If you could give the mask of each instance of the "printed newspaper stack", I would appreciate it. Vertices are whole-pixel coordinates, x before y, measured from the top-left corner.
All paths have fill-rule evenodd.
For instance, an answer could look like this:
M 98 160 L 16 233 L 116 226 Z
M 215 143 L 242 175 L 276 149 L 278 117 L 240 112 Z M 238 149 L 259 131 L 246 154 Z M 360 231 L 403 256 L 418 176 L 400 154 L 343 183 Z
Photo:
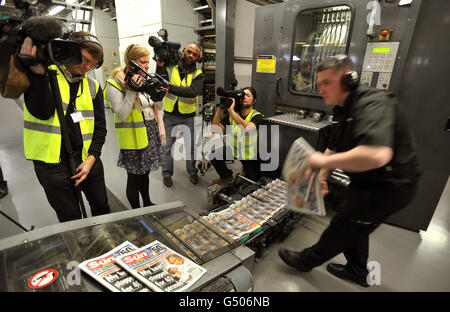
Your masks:
M 131 274 L 153 290 L 159 292 L 177 292 L 184 291 L 190 287 L 206 273 L 206 269 L 177 253 L 158 241 L 153 242 L 139 249 L 125 255 L 120 256 L 116 258 L 116 262 Z
M 288 199 L 287 208 L 297 212 L 324 216 L 326 213 L 318 174 L 320 169 L 311 170 L 309 163 L 310 156 L 316 151 L 308 144 L 306 140 L 301 137 L 292 144 L 283 167 L 282 175 L 288 184 Z
M 230 207 L 219 212 L 214 212 L 204 217 L 207 222 L 214 225 L 222 232 L 229 235 L 234 239 L 238 239 L 244 235 L 250 233 L 259 228 L 259 224 L 234 211 L 234 206 L 230 206 Z
M 261 226 L 277 212 L 286 206 L 287 202 L 287 183 L 281 180 L 277 179 L 249 195 L 225 209 L 219 212 L 212 212 L 207 216 L 203 217 L 205 221 L 217 227 L 218 230 L 230 236 L 236 240 L 256 230 Z
M 174 233 L 177 237 L 183 241 L 193 249 L 201 256 L 202 256 L 208 252 L 218 249 L 227 245 L 227 242 L 219 237 L 218 235 L 213 232 L 209 230 L 203 225 L 196 220 L 191 224 L 187 224 L 182 228 L 175 230 Z
M 126 241 L 109 252 L 99 257 L 87 260 L 78 265 L 85 272 L 111 291 L 118 292 L 147 292 L 152 291 L 146 287 L 140 282 L 126 271 L 116 264 L 115 258 L 121 255 L 137 250 L 136 246 L 127 241 Z

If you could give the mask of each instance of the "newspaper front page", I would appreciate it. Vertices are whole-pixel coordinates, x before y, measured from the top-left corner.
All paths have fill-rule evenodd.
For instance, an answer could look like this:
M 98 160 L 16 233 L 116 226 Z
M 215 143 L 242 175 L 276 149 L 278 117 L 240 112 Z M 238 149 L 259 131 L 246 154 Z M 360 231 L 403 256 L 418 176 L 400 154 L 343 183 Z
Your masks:
M 143 247 L 128 254 L 120 256 L 116 259 L 117 263 L 144 284 L 153 290 L 159 292 L 178 292 L 187 290 L 189 288 L 206 273 L 206 269 L 200 266 L 169 248 L 157 240 Z
M 114 292 L 149 292 L 151 290 L 145 286 L 121 267 L 115 263 L 115 257 L 137 250 L 136 246 L 126 240 L 125 242 L 120 245 L 109 252 L 99 257 L 87 260 L 79 264 L 80 269 L 86 273 L 108 289 Z
M 309 160 L 311 156 L 315 151 L 306 140 L 301 137 L 292 144 L 283 167 L 282 175 L 288 184 L 287 200 L 287 208 L 297 212 L 309 214 L 325 216 L 326 212 L 321 189 L 318 173 L 319 173 L 319 169 L 312 170 L 309 163 Z

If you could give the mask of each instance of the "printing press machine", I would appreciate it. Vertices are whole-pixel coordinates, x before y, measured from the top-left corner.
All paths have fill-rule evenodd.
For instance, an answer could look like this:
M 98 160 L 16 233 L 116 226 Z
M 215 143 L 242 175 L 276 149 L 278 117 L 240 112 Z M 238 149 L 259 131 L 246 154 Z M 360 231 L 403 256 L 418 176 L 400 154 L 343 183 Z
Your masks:
M 20 234 L 0 240 L 0 291 L 42 291 L 46 292 L 61 291 L 75 292 L 86 291 L 105 291 L 104 287 L 78 269 L 77 265 L 85 260 L 100 256 L 127 240 L 139 248 L 157 240 L 194 261 L 206 269 L 207 273 L 188 290 L 190 291 L 251 291 L 253 287 L 251 273 L 255 259 L 261 256 L 267 244 L 278 238 L 286 236 L 292 229 L 297 217 L 284 208 L 285 202 L 279 201 L 276 213 L 250 233 L 238 238 L 228 235 L 215 224 L 207 218 L 225 210 L 230 203 L 225 201 L 217 208 L 202 217 L 178 201 L 138 209 L 123 211 L 95 217 L 56 224 Z M 229 198 L 235 198 L 234 202 L 247 196 L 251 201 L 263 203 L 268 199 L 258 199 L 254 194 L 268 189 L 265 185 L 270 179 L 264 178 L 258 183 L 238 176 L 228 188 L 233 187 L 238 191 L 233 194 L 229 193 Z M 54 279 L 43 287 L 32 283 L 33 277 L 42 272 Z M 210 239 L 208 247 L 199 243 L 201 237 Z M 214 194 L 218 196 L 227 192 L 227 186 Z

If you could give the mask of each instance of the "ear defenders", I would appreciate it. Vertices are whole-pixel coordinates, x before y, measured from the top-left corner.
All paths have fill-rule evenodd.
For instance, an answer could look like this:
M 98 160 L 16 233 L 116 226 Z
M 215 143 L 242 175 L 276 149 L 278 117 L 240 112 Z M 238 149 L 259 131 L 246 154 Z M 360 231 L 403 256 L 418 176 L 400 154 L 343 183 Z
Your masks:
M 355 90 L 358 86 L 360 81 L 358 73 L 355 71 L 348 69 L 342 74 L 341 78 L 341 82 L 344 87 L 345 88 L 350 91 L 351 91 Z M 339 55 L 330 56 L 335 59 L 336 59 L 338 65 L 350 59 L 349 58 L 348 56 L 343 54 L 339 54 Z

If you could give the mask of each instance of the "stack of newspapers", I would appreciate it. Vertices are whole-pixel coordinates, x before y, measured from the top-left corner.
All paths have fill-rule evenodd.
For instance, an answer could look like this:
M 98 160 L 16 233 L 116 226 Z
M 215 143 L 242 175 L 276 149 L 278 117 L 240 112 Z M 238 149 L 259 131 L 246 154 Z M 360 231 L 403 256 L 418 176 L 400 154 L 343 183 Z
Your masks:
M 286 206 L 287 202 L 287 183 L 279 179 L 273 181 L 261 187 L 261 188 L 231 205 L 227 208 L 218 212 L 213 212 L 203 218 L 206 222 L 214 226 L 221 232 L 236 240 L 241 238 L 246 235 L 251 233 L 262 226 L 269 219 L 276 213 Z
M 283 167 L 282 176 L 287 182 L 287 208 L 300 213 L 325 216 L 326 212 L 321 187 L 318 174 L 320 169 L 313 169 L 310 167 L 309 160 L 312 154 L 315 153 L 315 149 L 310 146 L 306 140 L 301 137 L 292 144 Z
M 87 260 L 80 264 L 79 268 L 111 291 L 120 292 L 146 292 L 150 291 L 163 292 L 175 292 L 184 291 L 189 288 L 206 273 L 206 269 L 179 254 L 158 241 L 155 241 L 139 249 L 128 241 L 126 241 L 111 251 L 99 257 Z

